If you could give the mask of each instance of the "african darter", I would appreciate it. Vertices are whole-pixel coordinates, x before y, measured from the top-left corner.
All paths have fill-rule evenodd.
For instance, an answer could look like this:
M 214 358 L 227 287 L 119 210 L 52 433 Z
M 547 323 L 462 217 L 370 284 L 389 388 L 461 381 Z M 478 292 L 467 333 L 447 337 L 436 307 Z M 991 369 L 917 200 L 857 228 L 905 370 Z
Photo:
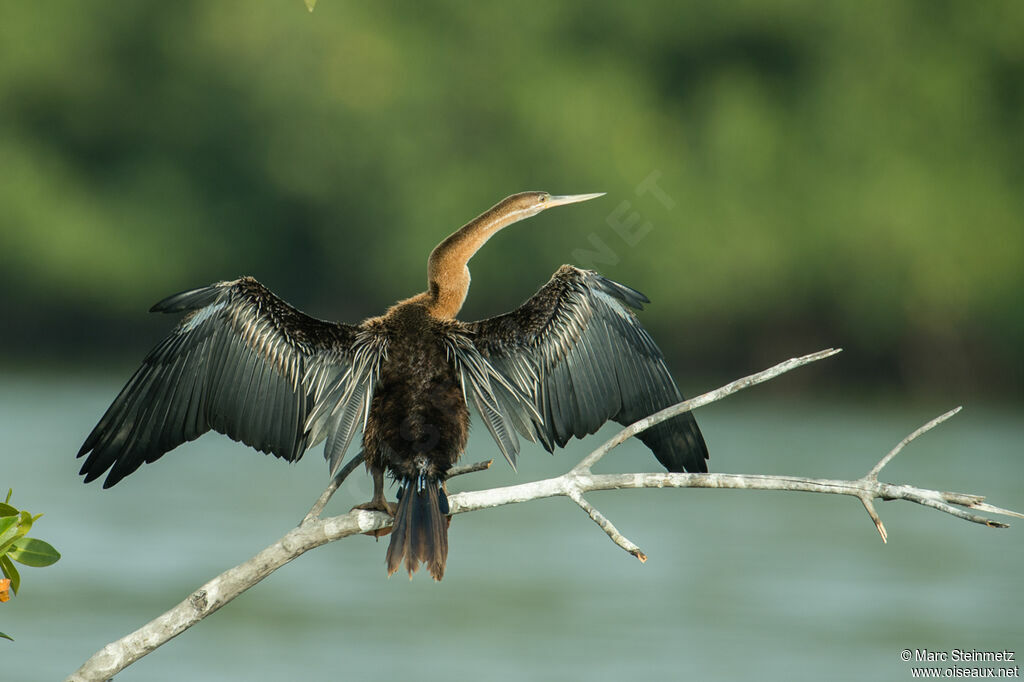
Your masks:
M 445 475 L 465 450 L 470 423 L 469 406 L 474 406 L 505 457 L 514 467 L 520 444 L 516 433 L 550 450 L 597 431 L 608 419 L 626 425 L 683 399 L 657 347 L 631 310 L 649 301 L 641 293 L 590 271 L 564 264 L 538 292 L 514 311 L 475 323 L 456 320 L 471 282 L 467 262 L 498 230 L 552 207 L 588 200 L 601 194 L 554 196 L 539 191 L 512 195 L 443 240 L 428 256 L 428 290 L 394 305 L 383 315 L 355 325 L 321 321 L 296 310 L 250 276 L 180 293 L 155 304 L 151 311 L 185 314 L 173 332 L 152 350 L 89 435 L 78 456 L 89 454 L 80 472 L 88 483 L 108 471 L 105 488 L 183 443 L 213 429 L 258 450 L 293 462 L 323 440 L 333 476 L 360 426 L 366 465 L 374 480 L 373 499 L 360 507 L 391 513 L 395 518 L 386 560 L 389 576 L 404 563 L 411 575 L 423 562 L 436 581 L 443 577 L 448 550 Z M 686 412 L 638 435 L 668 471 L 706 472 L 707 449 L 693 416 Z M 384 499 L 385 472 L 398 483 L 398 506 Z

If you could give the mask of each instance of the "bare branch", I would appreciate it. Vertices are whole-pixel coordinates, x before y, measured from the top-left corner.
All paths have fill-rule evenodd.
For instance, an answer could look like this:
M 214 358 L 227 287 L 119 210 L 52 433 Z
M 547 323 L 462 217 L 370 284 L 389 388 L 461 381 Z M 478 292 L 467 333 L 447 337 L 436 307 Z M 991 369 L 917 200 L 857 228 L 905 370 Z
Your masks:
M 470 473 L 472 473 L 489 469 L 493 463 L 493 459 L 466 465 L 461 465 L 453 467 L 447 472 L 446 481 L 454 477 Z
M 1002 515 L 1024 519 L 1024 514 L 998 507 L 982 502 L 984 498 L 978 497 L 976 503 L 968 504 L 966 506 L 986 513 Z M 957 495 L 952 493 L 945 493 L 945 495 Z M 962 505 L 965 503 L 959 502 L 953 502 Z
M 761 372 L 736 380 L 720 388 L 664 409 L 636 422 L 625 428 L 582 460 L 573 470 L 578 473 L 589 473 L 593 465 L 611 450 L 638 433 L 680 414 L 721 399 L 741 390 L 769 380 L 798 367 L 838 354 L 843 349 L 827 349 L 815 353 L 787 360 Z
M 599 511 L 584 498 L 577 488 L 572 487 L 567 490 L 567 495 L 590 516 L 593 521 L 599 525 L 614 542 L 643 563 L 647 561 L 647 556 L 639 547 L 629 540 Z
M 873 500 L 905 500 L 927 506 L 975 523 L 1000 528 L 1007 525 L 966 510 L 1024 518 L 1024 514 L 987 504 L 982 496 L 883 483 L 877 480 L 878 472 L 910 441 L 956 413 L 956 409 L 932 421 L 908 436 L 863 477 L 855 480 L 820 479 L 789 476 L 746 475 L 717 473 L 665 473 L 593 474 L 589 468 L 615 446 L 644 429 L 687 410 L 718 400 L 739 390 L 771 378 L 800 365 L 835 354 L 836 349 L 794 359 L 662 411 L 628 427 L 561 476 L 512 486 L 449 495 L 450 513 L 456 514 L 550 497 L 567 496 L 583 509 L 616 544 L 643 562 L 648 557 L 583 496 L 585 492 L 634 488 L 709 488 L 792 491 L 847 495 L 860 499 L 884 541 L 888 535 L 873 505 Z M 138 659 L 211 614 L 285 564 L 315 547 L 352 535 L 388 528 L 393 520 L 385 513 L 357 510 L 323 520 L 318 514 L 344 476 L 339 475 L 299 526 L 249 560 L 222 573 L 186 597 L 182 602 L 136 631 L 100 650 L 67 679 L 71 682 L 106 680 Z M 479 470 L 489 466 L 490 462 L 460 467 L 453 475 Z M 358 456 L 345 466 L 356 468 Z
M 300 523 L 300 525 L 319 517 L 326 505 L 347 477 L 361 464 L 365 461 L 365 453 L 361 451 L 351 459 L 336 475 Z M 462 465 L 454 467 L 448 472 L 447 479 L 461 475 L 488 469 L 493 463 L 493 459 L 468 465 Z
M 860 499 L 867 512 L 874 523 L 883 543 L 887 543 L 887 531 L 877 512 L 874 507 L 872 499 L 866 496 L 862 496 Z
M 1006 527 L 1006 524 L 964 512 L 946 499 L 981 499 L 959 493 L 950 493 L 904 485 L 895 485 L 869 480 L 865 477 L 853 480 L 821 479 L 790 476 L 750 475 L 715 473 L 638 473 L 591 475 L 581 476 L 570 473 L 558 477 L 509 487 L 460 493 L 449 498 L 452 514 L 460 513 L 560 495 L 570 496 L 569 489 L 574 487 L 581 493 L 602 490 L 653 488 L 709 488 L 808 492 L 854 496 L 860 499 L 905 500 L 940 510 L 963 519 L 991 527 Z M 1020 517 L 1019 513 L 984 505 L 990 512 Z M 981 502 L 962 505 L 972 509 L 980 509 Z
M 324 508 L 334 494 L 347 477 L 362 463 L 365 461 L 365 453 L 361 451 L 348 461 L 344 466 L 332 479 L 330 483 L 303 519 L 300 525 L 320 516 Z
M 963 407 L 959 406 L 935 418 L 923 425 L 903 439 L 868 472 L 867 478 L 877 480 L 878 473 L 908 444 L 915 439 L 958 413 Z

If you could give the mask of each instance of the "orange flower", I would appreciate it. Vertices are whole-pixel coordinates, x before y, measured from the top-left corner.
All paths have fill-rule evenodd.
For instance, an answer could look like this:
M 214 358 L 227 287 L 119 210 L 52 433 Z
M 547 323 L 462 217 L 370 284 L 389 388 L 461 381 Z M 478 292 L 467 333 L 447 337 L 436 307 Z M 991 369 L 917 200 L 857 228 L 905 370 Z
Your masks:
M 9 589 L 10 587 L 10 579 L 5 578 L 0 580 L 0 603 L 9 601 L 10 597 Z

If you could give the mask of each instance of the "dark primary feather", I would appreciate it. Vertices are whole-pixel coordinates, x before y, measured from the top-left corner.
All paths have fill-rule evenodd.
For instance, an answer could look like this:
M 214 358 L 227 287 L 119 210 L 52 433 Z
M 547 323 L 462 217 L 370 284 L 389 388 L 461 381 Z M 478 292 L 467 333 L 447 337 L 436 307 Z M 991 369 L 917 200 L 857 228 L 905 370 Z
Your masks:
M 591 272 L 565 265 L 532 298 L 510 313 L 467 325 L 475 347 L 520 395 L 527 396 L 540 419 L 524 414 L 512 392 L 497 390 L 504 408 L 506 422 L 529 438 L 537 437 L 548 450 L 565 445 L 571 437 L 581 438 L 598 430 L 609 418 L 625 426 L 683 399 L 665 364 L 661 352 L 628 307 L 641 308 L 648 300 L 643 294 Z M 707 448 L 692 414 L 685 412 L 638 435 L 669 471 L 707 472 Z M 471 391 L 481 391 L 470 381 Z
M 340 416 L 351 401 L 361 406 L 372 389 L 373 363 L 364 363 L 360 371 L 353 371 L 353 358 L 374 345 L 351 326 L 319 321 L 296 310 L 250 277 L 175 294 L 154 305 L 152 312 L 187 313 L 172 333 L 151 351 L 85 441 L 78 456 L 89 454 L 80 472 L 88 483 L 110 469 L 103 487 L 111 486 L 146 462 L 152 462 L 179 445 L 213 429 L 259 450 L 293 461 L 299 459 L 308 447 L 340 430 Z M 351 439 L 351 433 L 343 432 L 344 447 Z M 324 409 L 324 400 L 338 401 Z M 319 408 L 316 420 L 310 414 Z

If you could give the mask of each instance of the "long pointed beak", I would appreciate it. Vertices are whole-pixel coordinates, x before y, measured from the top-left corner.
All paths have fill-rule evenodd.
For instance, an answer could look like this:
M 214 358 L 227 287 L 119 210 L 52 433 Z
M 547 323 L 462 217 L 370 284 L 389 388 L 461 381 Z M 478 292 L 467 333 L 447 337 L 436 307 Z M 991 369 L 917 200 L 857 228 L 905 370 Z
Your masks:
M 585 201 L 603 196 L 605 193 L 595 193 L 571 195 L 550 196 L 545 203 L 544 208 L 548 208 L 558 206 Z

